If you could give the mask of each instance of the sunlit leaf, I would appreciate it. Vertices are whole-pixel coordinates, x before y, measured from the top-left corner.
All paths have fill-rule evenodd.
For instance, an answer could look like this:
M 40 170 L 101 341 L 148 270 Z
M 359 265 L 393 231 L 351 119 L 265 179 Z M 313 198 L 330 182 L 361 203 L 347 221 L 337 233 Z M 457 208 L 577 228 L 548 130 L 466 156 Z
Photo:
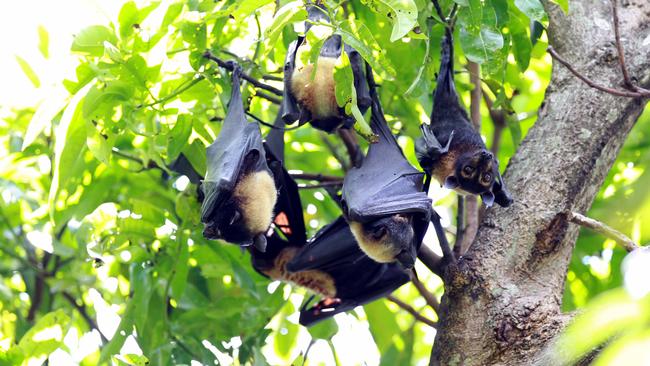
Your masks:
M 110 28 L 104 26 L 96 25 L 94 26 L 90 26 L 81 30 L 75 37 L 71 49 L 74 52 L 78 52 L 87 54 L 91 56 L 101 56 L 104 51 L 104 42 L 106 41 L 112 44 L 117 44 L 117 39 L 114 33 Z
M 33 86 L 37 88 L 40 87 L 40 80 L 37 75 L 27 61 L 25 60 L 21 57 L 15 54 L 15 58 L 24 74 L 26 75 L 31 82 Z
M 418 10 L 414 0 L 363 0 L 362 2 L 374 11 L 387 17 L 392 21 L 393 25 L 390 41 L 393 42 L 400 39 L 410 32 L 416 25 L 418 17 Z

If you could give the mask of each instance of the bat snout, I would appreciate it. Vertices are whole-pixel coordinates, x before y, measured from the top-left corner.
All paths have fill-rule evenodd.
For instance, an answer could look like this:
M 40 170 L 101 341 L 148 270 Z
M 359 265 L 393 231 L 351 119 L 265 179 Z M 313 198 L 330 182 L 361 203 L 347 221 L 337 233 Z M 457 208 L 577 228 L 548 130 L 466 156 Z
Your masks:
M 220 230 L 212 224 L 206 224 L 203 231 L 203 235 L 206 239 L 213 240 L 222 238 Z
M 396 259 L 399 264 L 405 269 L 410 269 L 414 267 L 415 259 L 406 249 L 403 249 L 397 254 Z

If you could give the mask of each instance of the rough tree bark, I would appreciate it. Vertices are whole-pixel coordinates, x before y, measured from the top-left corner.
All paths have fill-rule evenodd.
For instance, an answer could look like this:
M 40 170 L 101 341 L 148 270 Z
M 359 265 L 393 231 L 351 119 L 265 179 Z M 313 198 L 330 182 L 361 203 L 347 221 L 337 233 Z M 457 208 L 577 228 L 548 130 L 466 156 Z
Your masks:
M 567 221 L 567 211 L 587 212 L 627 135 L 645 106 L 644 100 L 613 96 L 591 89 L 558 64 L 554 63 L 553 76 L 537 121 L 510 161 L 505 179 L 515 198 L 515 204 L 508 209 L 494 208 L 489 210 L 482 221 L 476 239 L 469 250 L 456 266 L 448 268 L 445 274 L 446 294 L 443 298 L 438 331 L 430 363 L 444 365 L 523 365 L 548 364 L 548 345 L 570 320 L 572 316 L 561 313 L 561 301 L 567 271 L 579 228 Z M 614 41 L 610 0 L 570 0 L 568 17 L 555 4 L 545 3 L 550 19 L 549 32 L 551 45 L 579 70 L 598 83 L 619 88 L 623 86 Z M 623 5 L 619 2 L 621 30 L 630 72 L 644 88 L 650 84 L 650 2 L 646 0 L 623 0 Z

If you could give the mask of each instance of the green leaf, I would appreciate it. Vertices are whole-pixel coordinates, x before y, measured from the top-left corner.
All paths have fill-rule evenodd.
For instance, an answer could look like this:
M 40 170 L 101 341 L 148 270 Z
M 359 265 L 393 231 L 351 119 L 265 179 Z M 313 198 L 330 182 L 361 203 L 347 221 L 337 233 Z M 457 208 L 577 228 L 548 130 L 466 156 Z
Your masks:
M 49 58 L 49 34 L 45 27 L 41 25 L 39 25 L 37 29 L 39 38 L 38 48 L 40 52 L 45 58 Z
M 236 2 L 235 1 L 236 8 L 231 13 L 232 17 L 237 20 L 240 20 L 246 18 L 256 10 L 274 1 L 272 0 L 241 0 Z
M 503 38 L 500 32 L 496 28 L 485 26 L 480 29 L 479 33 L 474 33 L 467 30 L 467 28 L 461 28 L 459 38 L 462 47 L 466 57 L 471 61 L 481 64 L 487 62 L 495 51 L 500 50 L 503 46 Z
M 45 128 L 52 125 L 54 119 L 63 109 L 66 106 L 67 98 L 62 91 L 57 93 L 54 93 L 40 104 L 31 119 L 24 137 L 22 147 L 23 150 L 35 142 L 36 138 L 43 132 Z
M 332 317 L 326 320 L 318 323 L 308 328 L 310 335 L 315 339 L 320 339 L 329 340 L 337 333 L 339 329 L 336 323 Z
M 101 134 L 100 133 L 90 119 L 86 119 L 86 144 L 93 155 L 101 162 L 108 165 L 115 138 L 115 135 L 106 136 Z
M 335 34 L 341 35 L 343 42 L 357 50 L 364 60 L 370 64 L 373 69 L 377 72 L 383 71 L 393 78 L 396 74 L 396 71 L 388 61 L 386 57 L 380 52 L 379 56 L 376 56 L 374 50 L 360 39 L 361 38 L 367 39 L 372 42 L 377 43 L 367 27 L 363 26 L 359 28 L 360 33 L 360 37 L 355 36 L 351 31 L 343 28 L 336 29 Z M 340 26 L 345 27 L 346 23 L 345 21 Z
M 93 114 L 105 103 L 114 103 L 127 101 L 133 96 L 133 89 L 131 84 L 117 80 L 109 83 L 105 87 L 100 89 L 97 85 L 93 86 L 89 91 L 83 104 L 83 118 L 93 118 Z
M 525 14 L 532 20 L 541 21 L 545 15 L 545 11 L 542 5 L 539 0 L 514 0 L 515 6 Z
M 264 35 L 265 41 L 264 48 L 265 52 L 261 55 L 264 55 L 272 49 L 277 41 L 286 25 L 295 22 L 307 20 L 307 12 L 302 2 L 300 1 L 293 1 L 286 4 L 281 8 L 277 12 L 270 27 L 265 30 Z
M 510 21 L 509 26 L 512 39 L 513 50 L 513 55 L 521 72 L 524 72 L 528 68 L 532 50 L 532 44 L 527 32 L 528 27 L 524 15 L 514 8 L 510 13 Z
M 132 332 L 134 317 L 135 302 L 131 301 L 128 301 L 124 313 L 121 318 L 119 326 L 109 343 L 104 346 L 101 350 L 100 357 L 98 364 L 104 364 L 113 355 L 118 354 L 126 339 Z
M 198 172 L 202 174 L 206 171 L 207 167 L 206 148 L 197 138 L 190 144 L 185 146 L 185 147 L 182 151 L 187 158 L 190 162 L 193 168 Z
M 376 139 L 370 127 L 359 110 L 357 102 L 356 90 L 354 86 L 354 76 L 347 53 L 343 52 L 339 58 L 334 70 L 335 91 L 335 95 L 337 103 L 340 107 L 345 108 L 346 113 L 352 115 L 355 119 L 356 125 L 363 137 L 371 141 Z
M 75 36 L 71 49 L 70 51 L 84 53 L 93 56 L 98 57 L 102 56 L 104 52 L 104 42 L 107 41 L 112 44 L 117 44 L 117 38 L 114 33 L 113 30 L 107 27 L 98 25 L 90 26 L 81 30 L 79 34 Z
M 173 128 L 168 135 L 168 148 L 167 152 L 168 158 L 172 160 L 176 158 L 186 146 L 192 131 L 192 120 L 190 116 L 182 114 L 178 116 L 177 121 Z
M 171 284 L 171 295 L 176 301 L 180 301 L 187 284 L 189 269 L 189 247 L 187 241 L 187 237 L 180 232 L 177 233 L 178 238 L 179 252 L 175 260 L 175 272 Z
M 149 5 L 139 10 L 136 5 L 132 0 L 122 6 L 118 15 L 119 29 L 121 38 L 124 39 L 133 34 L 135 27 L 143 22 L 152 11 L 157 8 L 160 2 L 153 2 Z
M 40 86 L 40 81 L 37 75 L 31 67 L 28 62 L 21 57 L 15 54 L 15 58 L 23 72 L 29 79 L 33 85 L 37 88 L 41 87 Z
M 413 0 L 362 0 L 363 3 L 375 12 L 383 15 L 391 19 L 393 26 L 390 39 L 393 42 L 400 39 L 410 32 L 414 28 L 417 23 L 418 17 L 418 11 L 417 6 Z
M 86 129 L 82 113 L 83 100 L 89 87 L 87 86 L 76 94 L 72 99 L 66 108 L 56 129 L 55 136 L 53 174 L 48 199 L 50 215 L 53 218 L 56 208 L 55 204 L 58 197 L 60 188 L 64 187 L 74 172 L 72 168 L 78 160 L 83 159 L 83 148 L 85 147 Z
M 25 333 L 18 344 L 26 359 L 34 358 L 38 358 L 43 356 L 47 356 L 59 348 L 64 347 L 63 340 L 70 325 L 70 318 L 62 309 L 48 313 L 38 320 L 36 324 Z
M 549 0 L 554 3 L 555 3 L 560 6 L 560 8 L 565 12 L 563 13 L 568 14 L 569 9 L 569 5 L 568 4 L 569 0 Z
M 395 315 L 386 305 L 385 301 L 378 300 L 364 306 L 364 310 L 367 316 L 370 330 L 379 350 L 379 354 L 383 354 L 390 347 L 393 342 L 393 336 L 401 332 L 398 324 L 395 319 Z
M 109 57 L 113 62 L 117 63 L 121 63 L 124 61 L 121 53 L 119 49 L 109 42 L 108 41 L 104 41 L 103 46 L 104 44 L 104 51 L 105 55 Z
M 183 2 L 179 2 L 177 3 L 171 4 L 168 8 L 165 14 L 162 22 L 161 27 L 164 31 L 169 25 L 171 25 L 174 20 L 180 15 L 183 9 L 184 4 Z

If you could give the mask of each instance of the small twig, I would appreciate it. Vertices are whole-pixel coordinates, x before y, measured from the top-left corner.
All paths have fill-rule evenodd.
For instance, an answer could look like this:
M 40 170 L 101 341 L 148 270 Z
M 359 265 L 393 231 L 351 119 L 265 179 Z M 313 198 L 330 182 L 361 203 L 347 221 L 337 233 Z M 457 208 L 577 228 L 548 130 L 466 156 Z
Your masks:
M 597 220 L 587 217 L 575 212 L 569 212 L 569 221 L 592 230 L 605 236 L 615 241 L 627 251 L 630 252 L 640 247 L 637 244 L 624 234 Z
M 619 21 L 618 14 L 617 4 L 617 0 L 611 0 L 612 4 L 613 16 L 613 26 L 615 35 L 616 45 L 617 50 L 619 58 L 619 62 L 624 81 L 626 87 L 633 91 L 638 91 L 638 89 L 632 82 L 629 76 L 625 61 L 625 56 L 620 37 Z
M 625 90 L 620 90 L 607 87 L 599 85 L 585 76 L 579 72 L 556 52 L 550 45 L 547 50 L 550 55 L 561 64 L 566 67 L 569 71 L 582 81 L 592 88 L 617 96 L 636 98 L 650 98 L 650 90 L 629 91 Z
M 432 250 L 423 244 L 418 251 L 418 259 L 432 272 L 442 278 L 443 274 L 442 266 L 443 264 L 443 258 L 438 255 Z
M 446 22 L 446 17 L 443 12 L 439 3 L 438 0 L 432 0 L 433 5 L 436 12 L 439 18 L 444 22 Z
M 348 162 L 346 162 L 345 158 L 340 154 L 336 147 L 329 139 L 326 134 L 322 133 L 321 134 L 321 139 L 325 145 L 330 151 L 333 157 L 340 163 L 343 170 L 347 171 L 349 166 Z
M 263 83 L 247 74 L 242 72 L 241 74 L 241 78 L 249 82 L 254 86 L 258 88 L 263 89 L 272 93 L 278 96 L 282 96 L 282 91 L 274 87 L 267 84 Z M 203 57 L 213 61 L 223 68 L 232 72 L 233 68 L 233 64 L 222 60 L 214 55 L 209 51 L 205 51 L 203 54 Z
M 164 104 L 170 100 L 175 98 L 201 81 L 205 79 L 204 75 L 200 75 L 187 83 L 187 85 L 182 86 L 172 92 L 168 95 L 162 98 L 158 99 L 151 103 L 137 106 L 136 108 L 138 109 L 146 107 L 151 107 L 160 104 Z
M 500 144 L 503 132 L 506 126 L 506 117 L 504 109 L 495 109 L 493 100 L 489 97 L 486 90 L 482 88 L 482 93 L 483 99 L 487 107 L 492 121 L 494 126 L 493 136 L 492 141 L 492 145 L 490 149 L 493 154 L 496 156 L 500 148 Z
M 416 319 L 434 328 L 437 328 L 438 323 L 421 315 L 416 309 L 414 309 L 411 305 L 407 304 L 393 296 L 394 295 L 390 295 L 386 297 L 390 301 L 394 303 L 398 306 L 412 315 Z
M 278 104 L 277 105 L 281 104 L 281 99 L 275 97 L 264 92 L 260 91 L 256 91 L 254 96 L 262 98 L 267 100 L 274 104 Z
M 462 254 L 461 249 L 463 241 L 465 229 L 465 200 L 463 196 L 459 194 L 457 201 L 457 213 L 456 236 L 455 241 L 453 249 L 454 254 L 458 259 Z
M 308 180 L 312 180 L 321 182 L 330 181 L 341 182 L 343 181 L 343 177 L 323 175 L 321 174 L 299 173 L 290 173 L 290 176 L 295 179 Z
M 360 149 L 358 142 L 356 138 L 356 135 L 353 130 L 341 128 L 336 131 L 343 142 L 347 150 L 349 157 L 351 165 L 355 167 L 359 167 L 363 160 L 363 155 Z
M 283 81 L 283 79 L 282 77 L 268 74 L 264 74 L 263 76 L 262 74 L 262 79 L 266 80 L 279 81 Z
M 412 282 L 421 295 L 426 301 L 429 306 L 439 315 L 440 306 L 439 302 L 433 293 L 431 293 L 421 281 L 415 276 L 412 277 Z
M 447 264 L 455 262 L 456 259 L 452 251 L 446 236 L 444 228 L 443 228 L 440 220 L 440 216 L 434 211 L 431 216 L 430 220 L 434 227 L 438 238 L 439 244 L 443 253 L 443 259 Z
M 298 189 L 312 189 L 328 187 L 332 187 L 341 186 L 343 183 L 343 181 L 326 181 L 318 184 L 309 185 L 301 184 L 298 185 Z
M 141 158 L 125 153 L 120 150 L 116 148 L 112 148 L 112 154 L 113 154 L 124 159 L 139 163 L 141 166 L 142 164 L 143 169 L 160 169 L 164 171 L 165 171 L 165 169 L 159 166 L 155 161 L 151 160 L 145 165 L 143 160 Z
M 87 323 L 90 328 L 97 330 L 104 344 L 108 343 L 109 340 L 107 338 L 101 331 L 96 323 L 89 315 L 83 302 L 83 300 L 81 304 L 77 303 L 77 301 L 70 293 L 66 292 L 61 292 L 62 296 L 74 307 L 84 319 Z

